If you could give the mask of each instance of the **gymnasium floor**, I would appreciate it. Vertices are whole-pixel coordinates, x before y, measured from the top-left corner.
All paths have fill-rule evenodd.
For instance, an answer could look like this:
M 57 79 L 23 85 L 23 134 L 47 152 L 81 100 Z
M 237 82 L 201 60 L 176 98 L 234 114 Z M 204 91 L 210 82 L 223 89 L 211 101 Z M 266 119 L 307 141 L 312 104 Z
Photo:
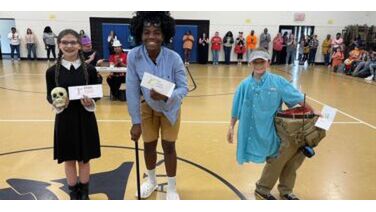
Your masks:
M 308 102 L 320 110 L 325 103 L 338 109 L 335 121 L 326 137 L 316 149 L 316 156 L 311 159 L 307 159 L 299 170 L 294 193 L 302 199 L 376 199 L 376 83 L 368 83 L 363 80 L 329 72 L 326 67 L 317 65 L 306 70 L 294 69 L 290 66 L 272 66 L 272 72 L 293 80 L 308 97 Z M 255 184 L 261 173 L 263 165 L 247 164 L 242 166 L 238 165 L 235 159 L 236 144 L 228 145 L 225 139 L 229 123 L 233 93 L 236 87 L 250 72 L 247 65 L 235 65 L 190 65 L 189 68 L 197 84 L 197 89 L 189 93 L 182 106 L 182 122 L 179 140 L 177 141 L 178 163 L 177 188 L 182 199 L 254 199 L 253 192 Z M 12 64 L 10 60 L 0 60 L 0 199 L 69 199 L 68 194 L 64 192 L 64 168 L 52 160 L 53 119 L 54 115 L 46 100 L 45 87 L 45 72 L 48 67 L 48 62 L 44 61 L 31 62 L 23 61 Z M 91 161 L 92 173 L 91 182 L 92 190 L 91 199 L 135 199 L 136 184 L 133 143 L 129 137 L 130 121 L 125 102 L 111 102 L 107 96 L 97 102 L 96 114 L 100 132 L 102 151 L 102 158 Z M 159 189 L 150 199 L 165 199 L 164 186 L 167 180 L 165 174 L 162 155 L 158 155 L 159 165 L 157 169 Z M 142 151 L 140 151 L 141 171 L 145 171 Z M 108 86 L 104 84 L 104 94 L 109 95 Z M 272 194 L 279 195 L 275 188 Z

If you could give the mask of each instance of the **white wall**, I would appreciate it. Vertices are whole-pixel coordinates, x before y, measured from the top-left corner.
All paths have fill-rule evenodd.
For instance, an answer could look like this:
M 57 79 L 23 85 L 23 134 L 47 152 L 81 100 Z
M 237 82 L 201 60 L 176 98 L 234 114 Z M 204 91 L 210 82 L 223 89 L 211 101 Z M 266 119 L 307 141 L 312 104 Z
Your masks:
M 7 38 L 11 28 L 15 26 L 15 21 L 10 19 L 2 20 L 0 18 L 0 36 L 1 40 L 0 44 L 2 52 L 3 53 L 10 53 L 10 42 Z
M 376 12 L 332 12 L 328 11 L 322 12 L 305 12 L 305 22 L 294 22 L 294 12 L 263 12 L 259 11 L 251 12 L 216 12 L 212 11 L 208 12 L 187 12 L 178 11 L 180 12 L 172 12 L 173 17 L 177 19 L 191 19 L 210 20 L 210 36 L 217 30 L 222 37 L 230 29 L 236 36 L 238 31 L 243 31 L 247 33 L 252 29 L 259 35 L 265 27 L 269 29 L 272 37 L 277 33 L 279 25 L 315 25 L 315 34 L 317 34 L 320 42 L 329 34 L 335 35 L 336 32 L 341 32 L 344 27 L 348 25 L 359 24 L 376 25 Z M 22 37 L 24 36 L 27 28 L 30 27 L 37 36 L 39 41 L 38 57 L 47 57 L 43 47 L 42 34 L 44 27 L 48 25 L 57 33 L 64 28 L 72 28 L 76 30 L 83 29 L 89 35 L 90 29 L 89 17 L 115 17 L 130 18 L 133 12 L 128 11 L 124 12 L 99 12 L 92 11 L 88 12 L 0 12 L 0 18 L 15 18 L 17 28 Z M 322 61 L 323 59 L 320 53 L 321 49 L 319 48 L 316 61 Z M 23 44 L 21 52 L 23 57 L 26 55 L 26 49 Z M 222 51 L 220 58 L 222 61 L 224 56 Z M 235 54 L 231 60 L 236 60 Z

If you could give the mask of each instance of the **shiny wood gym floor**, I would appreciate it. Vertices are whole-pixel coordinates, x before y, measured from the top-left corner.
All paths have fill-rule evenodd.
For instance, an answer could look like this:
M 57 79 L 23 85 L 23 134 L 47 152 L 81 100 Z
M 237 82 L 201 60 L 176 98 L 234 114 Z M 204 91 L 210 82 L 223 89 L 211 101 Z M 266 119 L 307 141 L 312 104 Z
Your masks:
M 376 199 L 376 83 L 368 83 L 364 80 L 333 73 L 323 66 L 317 65 L 307 69 L 284 66 L 272 66 L 272 72 L 293 80 L 303 92 L 307 93 L 309 103 L 320 110 L 324 104 L 336 107 L 338 111 L 335 122 L 324 141 L 316 148 L 316 156 L 311 159 L 307 159 L 299 170 L 294 193 L 302 199 Z M 197 89 L 189 93 L 182 106 L 182 123 L 177 148 L 179 159 L 178 164 L 177 187 L 182 199 L 254 199 L 254 185 L 261 173 L 263 165 L 247 164 L 240 167 L 235 160 L 236 145 L 227 144 L 225 138 L 229 123 L 233 93 L 236 87 L 250 72 L 248 65 L 214 65 L 190 65 L 190 70 L 197 84 Z M 67 193 L 60 189 L 65 175 L 63 167 L 52 160 L 53 114 L 51 107 L 46 101 L 45 86 L 45 72 L 49 65 L 48 61 L 35 61 L 37 62 L 0 60 L 0 197 L 13 192 L 14 199 L 22 198 L 41 199 L 68 199 Z M 102 151 L 102 158 L 91 161 L 92 173 L 92 181 L 97 181 L 98 189 L 91 194 L 91 199 L 135 199 L 136 183 L 133 145 L 129 135 L 130 123 L 126 103 L 117 101 L 111 102 L 108 97 L 109 90 L 104 80 L 104 92 L 106 96 L 98 102 L 96 114 L 100 132 Z M 162 154 L 159 155 L 160 165 L 157 169 L 159 188 L 149 199 L 165 199 L 164 186 L 166 180 Z M 145 171 L 142 152 L 140 151 L 141 171 Z M 107 197 L 110 192 L 118 196 Z M 275 188 L 272 194 L 279 195 Z M 193 84 L 190 79 L 191 89 Z

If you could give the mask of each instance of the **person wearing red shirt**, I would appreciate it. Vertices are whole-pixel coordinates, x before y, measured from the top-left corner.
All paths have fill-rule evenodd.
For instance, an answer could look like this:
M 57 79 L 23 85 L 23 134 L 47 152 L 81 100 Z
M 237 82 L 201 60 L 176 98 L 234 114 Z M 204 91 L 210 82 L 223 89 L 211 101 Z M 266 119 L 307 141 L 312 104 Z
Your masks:
M 124 99 L 125 101 L 125 93 L 121 93 L 119 89 L 122 83 L 125 83 L 125 73 L 116 73 L 112 72 L 107 78 L 107 82 L 110 87 L 111 91 L 111 100 L 120 100 Z M 109 61 L 110 63 L 110 67 L 126 67 L 127 61 L 127 54 L 123 52 L 122 47 L 122 46 L 119 40 L 115 40 L 113 43 L 114 50 L 115 54 L 110 55 Z
M 215 35 L 212 37 L 211 42 L 212 46 L 211 46 L 213 61 L 213 65 L 218 65 L 219 56 L 219 52 L 221 48 L 222 39 L 221 38 L 219 35 L 219 32 L 215 32 Z

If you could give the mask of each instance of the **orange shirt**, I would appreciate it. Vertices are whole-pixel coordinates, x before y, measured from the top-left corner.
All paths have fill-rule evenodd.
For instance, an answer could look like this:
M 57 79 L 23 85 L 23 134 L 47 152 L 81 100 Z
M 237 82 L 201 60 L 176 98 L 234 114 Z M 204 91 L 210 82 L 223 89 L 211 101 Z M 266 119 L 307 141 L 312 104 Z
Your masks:
M 191 35 L 184 35 L 183 38 L 183 49 L 192 49 L 193 47 L 194 37 Z
M 248 35 L 246 38 L 246 43 L 247 49 L 255 49 L 257 44 L 257 39 L 256 35 Z

